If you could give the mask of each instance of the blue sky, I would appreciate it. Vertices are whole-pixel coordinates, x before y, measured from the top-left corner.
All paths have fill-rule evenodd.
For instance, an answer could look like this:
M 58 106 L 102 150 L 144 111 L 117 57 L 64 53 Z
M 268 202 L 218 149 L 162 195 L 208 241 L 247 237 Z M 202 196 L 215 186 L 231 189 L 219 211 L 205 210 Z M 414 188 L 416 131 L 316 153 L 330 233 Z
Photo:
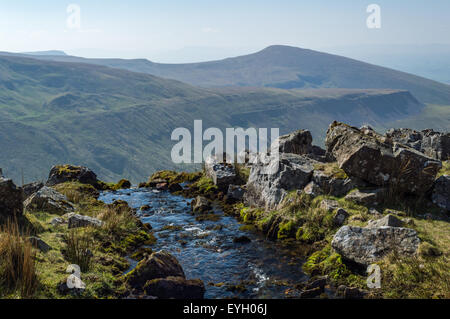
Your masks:
M 216 55 L 235 55 L 259 50 L 271 44 L 283 44 L 315 49 L 345 46 L 406 44 L 427 45 L 434 43 L 450 45 L 450 1 L 446 0 L 371 0 L 367 1 L 353 0 L 325 0 L 305 1 L 279 0 L 275 1 L 259 0 L 222 1 L 208 0 L 169 0 L 159 1 L 129 0 L 125 1 L 77 0 L 65 1 L 57 0 L 20 0 L 10 1 L 2 0 L 0 4 L 0 50 L 13 52 L 58 49 L 74 54 L 102 57 L 147 58 L 163 61 L 182 54 L 189 55 L 189 59 L 201 61 Z M 368 29 L 366 25 L 366 7 L 373 2 L 381 7 L 382 29 Z M 73 3 L 79 5 L 81 12 L 81 29 L 68 29 L 66 22 L 68 17 L 67 6 Z

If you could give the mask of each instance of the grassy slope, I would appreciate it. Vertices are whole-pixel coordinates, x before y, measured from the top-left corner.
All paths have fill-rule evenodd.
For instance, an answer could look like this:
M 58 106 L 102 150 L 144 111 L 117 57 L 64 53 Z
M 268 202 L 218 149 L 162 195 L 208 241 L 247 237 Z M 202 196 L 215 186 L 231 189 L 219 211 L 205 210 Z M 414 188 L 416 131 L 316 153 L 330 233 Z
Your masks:
M 200 89 L 175 81 L 162 79 L 149 75 L 92 65 L 49 62 L 13 57 L 0 57 L 0 149 L 8 151 L 0 152 L 0 165 L 6 175 L 20 182 L 22 169 L 27 181 L 43 179 L 51 166 L 58 163 L 70 163 L 90 166 L 106 181 L 116 181 L 124 177 L 135 182 L 144 180 L 151 172 L 164 168 L 176 168 L 171 164 L 170 150 L 174 142 L 170 140 L 170 134 L 177 127 L 191 128 L 195 119 L 202 119 L 205 127 L 279 127 L 282 134 L 301 128 L 310 128 L 317 143 L 320 143 L 330 122 L 336 119 L 356 125 L 367 123 L 374 125 L 416 114 L 423 107 L 409 93 L 389 90 L 289 90 L 253 88 L 221 89 Z
M 291 88 L 383 88 L 408 90 L 423 103 L 450 104 L 450 86 L 410 74 L 382 67 L 335 55 L 293 47 L 277 45 L 269 47 L 257 53 L 216 61 L 185 64 L 167 64 L 153 63 L 144 59 L 134 60 L 112 59 L 89 59 L 67 56 L 43 56 L 38 58 L 50 60 L 90 63 L 125 69 L 137 72 L 143 72 L 167 78 L 171 78 L 195 85 L 207 87 L 238 86 L 249 86 Z

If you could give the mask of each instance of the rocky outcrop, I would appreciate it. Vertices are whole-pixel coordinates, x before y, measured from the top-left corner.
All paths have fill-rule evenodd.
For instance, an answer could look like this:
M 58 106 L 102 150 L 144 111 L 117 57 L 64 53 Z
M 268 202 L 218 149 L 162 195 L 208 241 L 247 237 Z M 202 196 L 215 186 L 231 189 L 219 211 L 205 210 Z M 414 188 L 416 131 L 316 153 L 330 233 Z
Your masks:
M 331 243 L 333 248 L 346 259 L 350 260 L 359 264 L 368 265 L 382 258 L 389 253 L 395 251 L 401 255 L 411 255 L 416 253 L 420 243 L 420 241 L 415 230 L 407 228 L 395 227 L 364 228 L 353 226 L 342 226 L 335 235 Z
M 203 299 L 205 288 L 204 284 L 201 280 L 197 279 L 191 280 L 187 280 L 182 277 L 178 277 L 168 276 L 170 277 L 154 279 L 147 282 L 144 287 L 145 293 L 148 295 L 157 297 L 161 299 Z
M 24 203 L 26 209 L 30 211 L 45 211 L 49 213 L 61 215 L 74 211 L 74 206 L 64 195 L 49 187 L 44 186 L 40 190 L 29 197 Z
M 185 279 L 185 275 L 183 270 L 176 258 L 166 251 L 160 251 L 154 253 L 140 261 L 134 270 L 126 275 L 126 280 L 129 285 L 134 288 L 143 288 L 147 282 L 147 281 L 160 278 L 175 277 L 180 277 Z
M 102 221 L 96 218 L 91 217 L 77 214 L 69 214 L 68 221 L 68 228 L 70 229 L 74 228 L 87 227 L 100 227 L 104 224 L 103 223 Z
M 5 220 L 11 218 L 18 217 L 22 216 L 23 212 L 23 199 L 22 190 L 13 183 L 11 179 L 7 179 L 0 176 L 0 221 Z
M 433 158 L 444 161 L 450 157 L 450 133 L 443 133 L 437 132 L 431 129 L 428 129 L 420 131 L 404 128 L 398 129 L 391 129 L 386 132 L 385 136 L 394 141 L 408 146 Z
M 51 168 L 48 179 L 45 186 L 52 186 L 66 182 L 75 181 L 79 182 L 83 184 L 89 184 L 97 188 L 99 182 L 96 175 L 93 171 L 86 167 L 81 166 L 65 165 L 56 165 Z
M 431 197 L 433 203 L 442 208 L 448 211 L 450 211 L 450 176 L 448 175 L 443 175 L 436 180 L 433 187 Z
M 257 206 L 268 210 L 275 209 L 285 196 L 289 190 L 301 190 L 310 182 L 316 161 L 301 155 L 286 153 L 281 153 L 278 159 L 273 157 L 270 162 L 265 165 L 261 162 L 252 166 L 247 184 L 247 190 L 244 199 L 247 205 Z
M 396 142 L 392 142 L 389 138 L 380 135 L 371 130 L 362 130 L 337 122 L 333 122 L 328 129 L 326 139 L 327 151 L 335 157 L 340 167 L 350 176 L 355 176 L 375 185 L 383 186 L 388 185 L 395 186 L 397 191 L 419 194 L 422 194 L 431 188 L 437 173 L 442 166 L 440 162 L 423 154 L 416 150 L 402 144 Z
M 40 190 L 45 185 L 41 182 L 34 182 L 22 186 L 23 191 L 24 199 L 26 199 L 33 194 Z
M 213 183 L 220 189 L 226 191 L 229 185 L 234 183 L 237 181 L 237 177 L 235 169 L 233 165 L 225 161 L 226 154 L 224 154 L 224 160 L 220 161 L 214 156 L 208 157 L 205 161 L 205 172 L 208 177 L 212 179 Z

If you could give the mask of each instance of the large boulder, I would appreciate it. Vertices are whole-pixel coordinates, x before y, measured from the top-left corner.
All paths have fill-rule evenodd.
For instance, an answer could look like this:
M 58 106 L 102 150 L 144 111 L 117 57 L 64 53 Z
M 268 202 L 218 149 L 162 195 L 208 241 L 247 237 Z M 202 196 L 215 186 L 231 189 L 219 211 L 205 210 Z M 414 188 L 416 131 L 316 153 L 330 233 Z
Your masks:
M 367 228 L 376 228 L 385 226 L 396 227 L 402 227 L 403 225 L 403 221 L 402 221 L 395 216 L 390 214 L 387 215 L 377 220 L 370 220 L 368 223 Z
M 345 196 L 345 199 L 361 205 L 373 205 L 375 206 L 381 203 L 385 194 L 386 194 L 386 189 L 384 188 L 378 188 L 380 189 L 362 190 L 356 190 L 351 192 Z
M 431 188 L 437 173 L 442 166 L 441 162 L 425 155 L 417 150 L 396 142 L 392 142 L 389 138 L 380 135 L 371 130 L 361 130 L 335 121 L 330 126 L 327 131 L 326 141 L 327 151 L 332 154 L 337 161 L 340 167 L 350 176 L 355 176 L 375 185 L 383 186 L 386 185 L 395 187 L 397 191 L 418 194 L 422 194 Z
M 275 209 L 290 190 L 301 190 L 310 182 L 314 168 L 315 161 L 305 156 L 289 153 L 280 153 L 279 158 L 273 157 L 268 164 L 263 164 L 262 161 L 252 166 L 247 184 L 247 190 L 244 196 L 244 200 L 247 205 L 256 206 L 263 208 L 267 210 Z
M 56 165 L 51 168 L 48 179 L 45 186 L 52 186 L 66 182 L 72 181 L 76 181 L 85 184 L 89 184 L 95 187 L 99 186 L 98 185 L 98 180 L 96 175 L 93 171 L 86 167 L 81 166 L 65 165 Z
M 18 217 L 22 216 L 23 210 L 23 199 L 22 190 L 13 183 L 11 179 L 7 179 L 0 176 L 0 221 L 11 218 Z
M 434 204 L 448 211 L 450 211 L 450 176 L 448 175 L 443 175 L 436 180 L 432 190 L 431 198 Z
M 237 177 L 235 169 L 233 165 L 226 162 L 226 154 L 224 154 L 223 160 L 219 160 L 216 156 L 212 156 L 208 157 L 205 161 L 205 172 L 208 177 L 212 179 L 213 183 L 220 189 L 226 191 L 229 185 L 234 183 L 237 181 Z
M 63 215 L 74 211 L 74 205 L 62 194 L 58 192 L 52 188 L 45 186 L 38 191 L 29 197 L 24 203 L 26 209 L 30 211 L 43 211 L 54 214 Z
M 177 259 L 172 255 L 165 251 L 160 251 L 153 253 L 139 262 L 135 269 L 126 275 L 126 280 L 129 285 L 134 288 L 143 289 L 147 281 L 160 278 L 166 278 L 172 276 L 186 278 L 183 270 Z
M 90 227 L 101 227 L 104 223 L 99 219 L 83 215 L 75 214 L 69 214 L 68 221 L 68 227 L 69 229 L 73 228 Z
M 201 280 L 197 279 L 191 280 L 187 280 L 182 277 L 176 277 L 170 276 L 166 278 L 159 278 L 150 280 L 145 284 L 144 289 L 147 295 L 154 296 L 163 299 L 203 299 L 205 288 L 204 284 Z
M 309 130 L 298 130 L 292 133 L 278 137 L 279 153 L 291 153 L 301 155 L 303 155 L 311 153 L 313 149 L 312 144 L 312 136 Z
M 429 129 L 423 130 L 419 132 L 411 129 L 403 128 L 398 129 L 391 129 L 386 132 L 385 136 L 389 138 L 393 141 L 401 143 L 413 148 L 425 154 L 430 157 L 440 160 L 447 160 L 450 156 L 450 133 L 442 133 Z
M 346 259 L 364 265 L 368 265 L 377 261 L 389 253 L 395 251 L 401 255 L 412 255 L 416 253 L 420 243 L 420 241 L 415 230 L 407 228 L 392 227 L 365 228 L 353 226 L 342 226 L 335 235 L 331 243 L 333 248 Z

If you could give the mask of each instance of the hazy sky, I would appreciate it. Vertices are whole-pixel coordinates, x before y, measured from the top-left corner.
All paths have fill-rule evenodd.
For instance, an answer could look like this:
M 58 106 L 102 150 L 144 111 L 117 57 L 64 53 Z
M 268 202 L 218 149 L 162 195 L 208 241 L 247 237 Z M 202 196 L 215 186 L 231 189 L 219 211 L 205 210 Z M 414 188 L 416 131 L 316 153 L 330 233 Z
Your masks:
M 0 0 L 0 51 L 10 51 L 14 52 L 58 49 L 73 54 L 102 57 L 147 58 L 158 61 L 171 61 L 184 54 L 186 60 L 207 60 L 211 57 L 237 55 L 259 50 L 271 44 L 283 44 L 315 49 L 352 45 L 407 44 L 426 45 L 434 43 L 450 44 L 450 0 L 371 0 L 367 1 L 353 0 L 272 0 L 229 0 L 225 1 L 205 0 L 167 0 L 161 1 L 143 0 L 109 1 L 93 0 L 74 0 L 70 1 L 52 0 Z M 366 7 L 373 2 L 381 7 L 381 29 L 369 29 L 366 25 Z M 69 4 L 76 4 L 80 7 L 81 29 L 69 29 L 67 23 L 68 16 L 67 9 Z

